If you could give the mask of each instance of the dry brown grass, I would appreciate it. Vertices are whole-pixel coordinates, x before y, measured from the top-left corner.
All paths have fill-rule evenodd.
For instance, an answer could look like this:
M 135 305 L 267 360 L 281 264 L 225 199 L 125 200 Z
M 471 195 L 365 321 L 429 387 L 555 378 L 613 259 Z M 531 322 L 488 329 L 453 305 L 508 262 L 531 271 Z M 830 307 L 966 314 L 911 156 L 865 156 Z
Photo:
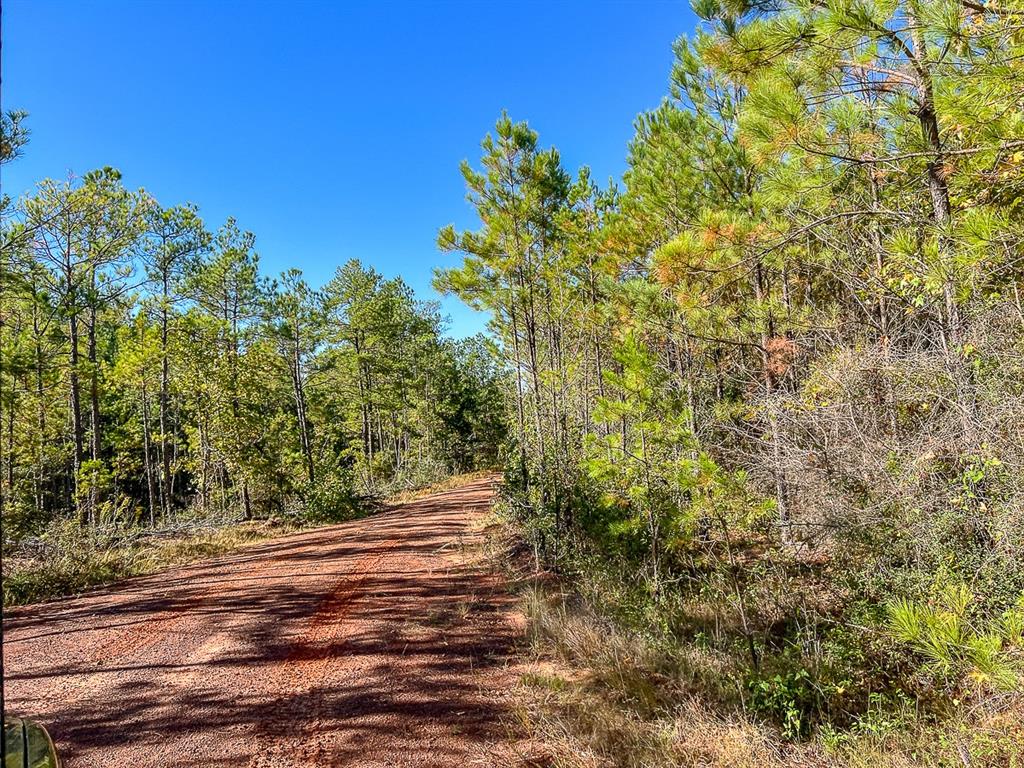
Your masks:
M 207 530 L 180 538 L 157 542 L 139 554 L 139 567 L 145 572 L 153 572 L 169 567 L 185 564 L 232 551 L 243 546 L 303 528 L 295 521 L 275 520 L 269 521 L 250 521 Z
M 954 768 L 1021 768 L 1024 764 L 1024 700 L 1018 694 L 989 700 L 984 706 L 966 710 L 960 717 L 937 723 L 917 723 L 908 729 L 883 735 L 863 734 L 850 737 L 828 750 L 832 765 L 848 768 L 921 768 L 935 766 Z
M 547 745 L 553 765 L 562 768 L 667 768 L 671 766 L 731 766 L 756 768 L 788 765 L 769 730 L 752 722 L 715 713 L 692 694 L 678 662 L 639 635 L 625 631 L 591 611 L 585 604 L 553 588 L 534 585 L 524 596 L 524 608 L 535 658 L 533 670 L 522 678 L 517 720 L 530 736 Z
M 78 530 L 76 526 L 69 524 L 43 548 L 31 554 L 7 558 L 4 564 L 4 605 L 27 604 L 75 594 L 128 577 L 148 574 L 232 551 L 240 547 L 301 528 L 296 522 L 273 520 L 244 522 L 219 526 L 210 525 L 177 530 L 143 531 L 126 538 L 102 538 Z

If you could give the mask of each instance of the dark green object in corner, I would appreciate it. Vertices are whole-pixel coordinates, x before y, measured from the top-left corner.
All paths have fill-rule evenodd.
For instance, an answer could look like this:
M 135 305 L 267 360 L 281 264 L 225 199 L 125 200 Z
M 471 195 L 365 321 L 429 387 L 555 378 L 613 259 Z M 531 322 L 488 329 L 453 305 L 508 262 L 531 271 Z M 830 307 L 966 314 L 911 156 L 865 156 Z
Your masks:
M 18 717 L 6 716 L 4 720 L 4 737 L 5 747 L 2 768 L 59 768 L 60 764 L 53 742 L 44 728 L 38 724 Z

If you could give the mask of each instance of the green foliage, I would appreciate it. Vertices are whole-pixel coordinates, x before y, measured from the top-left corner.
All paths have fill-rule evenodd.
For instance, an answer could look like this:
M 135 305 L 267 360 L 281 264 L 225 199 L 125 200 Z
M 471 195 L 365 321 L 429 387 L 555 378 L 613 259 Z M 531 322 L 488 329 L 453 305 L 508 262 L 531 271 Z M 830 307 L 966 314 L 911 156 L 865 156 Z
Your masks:
M 334 279 L 317 291 L 293 268 L 272 281 L 261 273 L 255 235 L 231 219 L 210 233 L 193 204 L 164 208 L 142 190 L 129 190 L 116 169 L 105 168 L 63 182 L 45 180 L 12 210 L 3 202 L 0 327 L 0 498 L 6 553 L 18 559 L 38 534 L 79 526 L 81 535 L 110 526 L 159 528 L 183 519 L 217 520 L 292 515 L 309 522 L 332 522 L 357 516 L 376 494 L 495 464 L 506 426 L 501 405 L 505 369 L 494 364 L 484 339 L 448 340 L 436 305 L 417 301 L 402 279 L 388 280 L 354 259 L 340 267 Z M 20 600 L 57 593 L 130 571 L 112 547 L 89 547 L 81 564 L 70 555 L 37 570 L 5 574 Z M 15 159 L 28 137 L 19 112 L 3 117 L 3 162 Z
M 1021 216 L 1022 54 L 1017 7 L 937 2 L 786 2 L 775 3 L 701 2 L 694 8 L 704 23 L 678 44 L 664 103 L 637 118 L 622 184 L 597 189 L 586 170 L 571 181 L 529 126 L 501 116 L 476 165 L 461 168 L 481 225 L 476 231 L 440 230 L 439 247 L 463 254 L 462 265 L 437 273 L 437 286 L 488 312 L 506 379 L 506 506 L 533 546 L 535 560 L 577 579 L 617 583 L 602 594 L 608 614 L 669 645 L 712 655 L 694 693 L 724 709 L 757 713 L 794 741 L 825 732 L 836 745 L 889 740 L 915 717 L 948 714 L 949 695 L 980 708 L 995 693 L 1020 691 L 1019 609 L 1011 608 L 1024 588 L 1024 487 L 1020 479 L 1024 414 L 1024 221 Z
M 3 597 L 5 605 L 30 603 L 48 599 L 55 596 L 73 594 L 131 573 L 132 551 L 114 546 L 109 534 L 96 537 L 85 536 L 74 521 L 58 521 L 49 526 L 40 539 L 39 546 L 44 553 L 39 562 L 28 567 L 19 567 L 6 564 L 3 585 Z
M 301 516 L 304 521 L 311 524 L 341 522 L 359 517 L 368 511 L 365 500 L 354 491 L 355 485 L 350 471 L 338 469 L 321 478 L 306 490 L 303 501 Z
M 817 702 L 817 697 L 812 676 L 805 670 L 800 668 L 766 678 L 753 679 L 748 682 L 751 698 L 750 705 L 753 711 L 769 715 L 780 722 L 783 736 L 792 739 L 806 735 L 809 730 L 808 712 L 814 709 Z
M 14 558 L 7 556 L 3 584 L 3 605 L 22 605 L 80 593 L 95 587 L 128 577 L 149 573 L 204 558 L 208 558 L 289 529 L 279 523 L 246 523 L 235 525 L 184 526 L 140 531 L 127 524 L 106 524 L 84 531 L 76 521 L 56 520 L 27 542 L 28 546 Z
M 925 660 L 924 670 L 947 684 L 956 684 L 966 680 L 981 690 L 1016 690 L 1022 683 L 1022 630 L 1024 626 L 1024 595 L 999 616 L 991 618 L 976 615 L 976 599 L 964 584 L 941 587 L 931 602 L 921 603 L 902 597 L 887 605 L 888 628 L 895 638 L 909 645 Z

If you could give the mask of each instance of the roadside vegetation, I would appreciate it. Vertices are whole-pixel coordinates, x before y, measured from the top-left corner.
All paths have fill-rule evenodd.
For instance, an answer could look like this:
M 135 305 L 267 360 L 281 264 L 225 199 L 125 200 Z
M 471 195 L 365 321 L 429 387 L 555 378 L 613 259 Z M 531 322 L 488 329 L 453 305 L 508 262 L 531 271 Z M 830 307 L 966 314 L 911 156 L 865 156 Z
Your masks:
M 403 490 L 389 497 L 388 503 L 392 504 L 412 502 L 430 495 L 455 490 L 475 481 L 481 480 L 492 477 L 496 483 L 500 481 L 500 473 L 494 468 L 478 470 L 471 472 L 453 475 L 436 482 L 421 487 Z
M 272 279 L 260 272 L 255 236 L 230 220 L 211 232 L 192 203 L 164 207 L 143 189 L 128 189 L 116 169 L 104 168 L 64 180 L 41 180 L 33 193 L 0 201 L 0 513 L 3 526 L 4 602 L 39 600 L 179 562 L 190 552 L 212 554 L 275 531 L 354 518 L 397 492 L 496 464 L 503 428 L 498 368 L 484 336 L 458 341 L 447 338 L 437 306 L 417 300 L 401 278 L 388 279 L 353 259 L 342 265 L 322 289 L 313 289 L 294 268 Z M 29 146 L 28 117 L 21 112 L 3 114 L 0 161 L 13 163 Z
M 632 588 L 603 570 L 560 575 L 536 570 L 517 525 L 506 521 L 498 527 L 509 540 L 492 549 L 491 556 L 517 586 L 526 620 L 528 670 L 521 679 L 510 724 L 522 737 L 535 763 L 563 768 L 674 768 L 680 766 L 731 768 L 909 768 L 913 766 L 1016 766 L 1024 764 L 1024 706 L 1020 697 L 1008 693 L 977 699 L 955 699 L 925 709 L 909 695 L 894 699 L 889 691 L 870 692 L 859 715 L 841 725 L 821 723 L 803 736 L 787 729 L 787 722 L 761 710 L 739 690 L 722 690 L 735 683 L 743 663 L 711 645 L 622 615 L 622 608 L 634 603 L 628 594 Z M 710 613 L 719 608 L 711 600 L 703 608 Z
M 167 568 L 222 554 L 269 537 L 299 529 L 297 522 L 274 520 L 195 525 L 134 530 L 106 528 L 83 533 L 75 521 L 52 525 L 41 537 L 22 542 L 5 557 L 4 568 L 3 597 L 5 606 L 34 603 L 76 594 L 125 578 L 157 572 Z
M 573 176 L 528 125 L 503 115 L 463 174 L 481 223 L 476 231 L 440 230 L 439 247 L 464 255 L 463 266 L 438 272 L 435 284 L 490 314 L 506 367 L 505 404 L 511 431 L 502 514 L 524 540 L 533 569 L 551 575 L 531 598 L 532 629 L 541 653 L 566 669 L 531 680 L 540 702 L 524 711 L 524 721 L 555 744 L 558 765 L 1021 765 L 1024 627 L 1024 66 L 1019 4 L 948 2 L 733 3 L 710 0 L 694 5 L 703 22 L 694 37 L 678 41 L 666 100 L 638 118 L 622 183 L 597 186 L 585 168 Z

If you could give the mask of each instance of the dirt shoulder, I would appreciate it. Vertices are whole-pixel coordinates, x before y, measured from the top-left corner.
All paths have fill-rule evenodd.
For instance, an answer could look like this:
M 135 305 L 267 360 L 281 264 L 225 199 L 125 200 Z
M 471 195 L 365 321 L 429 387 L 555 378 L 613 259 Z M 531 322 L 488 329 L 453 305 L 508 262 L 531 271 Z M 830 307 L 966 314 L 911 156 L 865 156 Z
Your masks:
M 494 494 L 493 477 L 393 508 L 375 517 L 283 537 L 216 559 L 124 582 L 86 596 L 11 611 L 6 644 L 9 709 L 39 718 L 50 727 L 68 767 L 107 766 L 421 766 L 513 765 L 516 761 L 504 722 L 517 672 L 510 660 L 520 635 L 513 601 L 500 578 L 470 553 Z

